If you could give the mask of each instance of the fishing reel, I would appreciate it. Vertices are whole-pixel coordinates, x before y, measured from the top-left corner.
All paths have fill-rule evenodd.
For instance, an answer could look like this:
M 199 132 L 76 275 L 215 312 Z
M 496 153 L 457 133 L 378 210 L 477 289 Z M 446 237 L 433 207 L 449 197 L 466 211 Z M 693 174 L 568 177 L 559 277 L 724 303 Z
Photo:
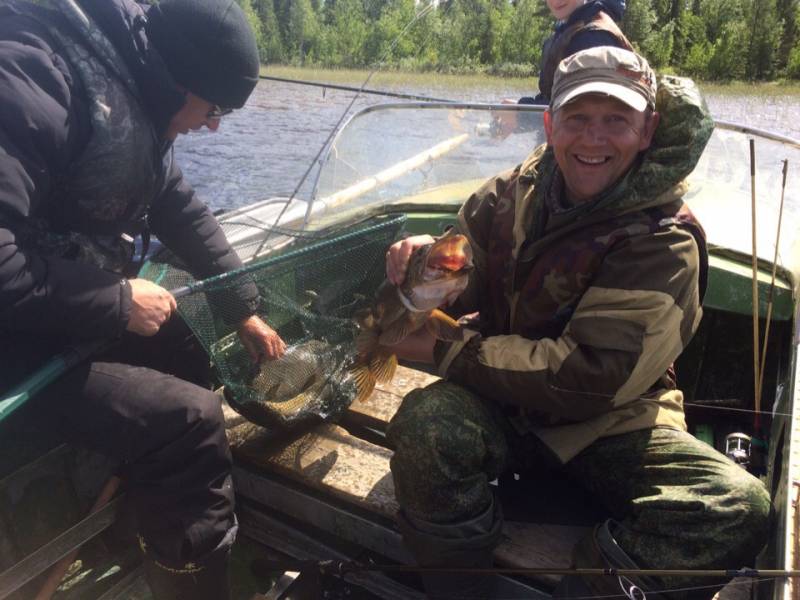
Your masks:
M 725 436 L 725 449 L 724 454 L 736 463 L 746 468 L 751 464 L 752 441 L 751 436 L 739 432 L 735 432 Z

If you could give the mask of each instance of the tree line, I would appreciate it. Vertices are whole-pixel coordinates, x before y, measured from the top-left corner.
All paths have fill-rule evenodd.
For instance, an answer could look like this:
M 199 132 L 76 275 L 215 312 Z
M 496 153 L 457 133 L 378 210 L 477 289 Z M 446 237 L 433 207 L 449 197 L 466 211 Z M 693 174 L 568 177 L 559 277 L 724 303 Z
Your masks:
M 381 64 L 383 68 L 466 73 L 479 72 L 512 76 L 537 75 L 543 42 L 552 32 L 555 23 L 542 0 L 324 0 L 238 0 L 255 30 L 263 63 L 342 68 L 364 68 Z M 779 78 L 800 79 L 800 0 L 627 0 L 627 9 L 621 27 L 631 41 L 654 67 L 706 80 L 771 80 Z

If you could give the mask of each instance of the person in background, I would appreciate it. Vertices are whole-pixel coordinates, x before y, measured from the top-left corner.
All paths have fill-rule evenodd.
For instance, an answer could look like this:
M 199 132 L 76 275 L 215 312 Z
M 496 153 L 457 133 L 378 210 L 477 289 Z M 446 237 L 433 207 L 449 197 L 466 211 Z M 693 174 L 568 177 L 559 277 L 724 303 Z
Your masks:
M 156 600 L 226 600 L 229 596 L 226 565 L 236 533 L 231 465 L 219 395 L 178 375 L 187 355 L 182 344 L 188 334 L 176 316 L 176 301 L 164 287 L 136 278 L 134 239 L 151 231 L 200 279 L 236 269 L 242 264 L 208 207 L 195 194 L 173 159 L 172 143 L 178 135 L 206 128 L 216 132 L 227 113 L 243 106 L 257 84 L 260 66 L 255 36 L 235 0 L 163 0 L 152 5 L 125 0 L 57 0 L 36 4 L 11 0 L 0 5 L 0 364 L 5 385 L 34 370 L 51 354 L 88 339 L 119 340 L 115 347 L 67 373 L 34 401 L 34 409 L 57 422 L 67 438 L 111 457 L 118 465 L 135 512 L 146 576 Z M 254 360 L 280 357 L 286 348 L 279 335 L 255 314 L 259 299 L 253 283 L 242 283 L 228 294 L 222 316 L 234 328 Z
M 550 100 L 554 72 L 561 60 L 579 51 L 598 46 L 610 46 L 632 50 L 632 46 L 618 25 L 624 16 L 625 0 L 546 0 L 547 5 L 556 22 L 554 32 L 543 44 L 539 73 L 539 93 L 535 96 L 526 96 L 517 100 L 505 99 L 501 102 L 508 104 L 548 105 Z M 495 126 L 500 137 L 505 137 L 511 133 L 532 130 L 536 124 L 526 122 L 526 113 L 519 113 L 515 111 L 498 112 L 498 121 Z
M 603 46 L 578 52 L 562 61 L 555 74 L 551 102 L 543 120 L 548 144 L 538 147 L 519 167 L 490 179 L 460 209 L 455 230 L 469 238 L 475 265 L 468 287 L 448 312 L 467 319 L 462 341 L 438 341 L 424 328 L 394 347 L 399 358 L 433 364 L 444 379 L 408 394 L 387 429 L 400 526 L 406 544 L 421 566 L 462 569 L 457 573 L 424 573 L 423 581 L 430 598 L 509 598 L 498 578 L 464 572 L 464 568 L 488 568 L 502 533 L 502 514 L 489 482 L 507 473 L 566 477 L 606 515 L 574 549 L 573 566 L 590 568 L 721 569 L 752 564 L 766 540 L 771 510 L 769 494 L 760 480 L 688 432 L 673 365 L 699 326 L 708 265 L 704 232 L 683 200 L 689 176 L 711 135 L 714 125 L 699 91 L 690 80 L 663 76 L 658 83 L 645 59 L 628 50 Z M 555 598 L 620 597 L 709 600 L 724 581 L 681 577 L 588 577 L 564 576 L 554 593 Z M 387 278 L 396 285 L 404 279 L 410 253 L 431 236 L 415 236 L 393 244 L 387 252 Z

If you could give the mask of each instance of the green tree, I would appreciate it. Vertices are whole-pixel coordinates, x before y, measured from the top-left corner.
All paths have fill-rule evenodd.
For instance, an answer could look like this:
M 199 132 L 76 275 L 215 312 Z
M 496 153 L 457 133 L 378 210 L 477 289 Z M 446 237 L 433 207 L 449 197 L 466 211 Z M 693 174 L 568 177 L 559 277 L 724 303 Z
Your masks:
M 362 0 L 337 0 L 331 11 L 326 14 L 325 19 L 326 23 L 320 41 L 320 52 L 324 63 L 333 66 L 357 67 L 365 65 L 365 44 L 369 32 Z
M 471 7 L 466 7 L 464 3 L 451 0 L 440 4 L 442 28 L 437 42 L 438 56 L 445 65 L 464 67 L 480 65 L 481 59 L 483 33 L 476 25 L 481 16 L 472 14 Z M 474 5 L 476 0 L 469 0 L 469 5 Z
M 255 11 L 258 16 L 261 26 L 262 38 L 259 47 L 260 56 L 262 63 L 268 64 L 281 62 L 285 60 L 285 54 L 279 25 L 276 13 L 273 0 L 252 0 Z
M 242 9 L 253 31 L 259 50 L 263 44 L 263 35 L 261 21 L 252 4 L 251 0 L 236 0 Z
M 290 60 L 299 64 L 303 64 L 307 61 L 313 63 L 316 56 L 315 52 L 320 30 L 318 19 L 310 0 L 281 0 L 284 4 L 289 5 L 284 8 L 286 17 L 285 30 L 285 46 L 288 51 Z
M 673 59 L 672 64 L 679 70 L 694 77 L 707 78 L 707 72 L 708 64 L 711 53 L 711 45 L 706 36 L 705 24 L 699 16 L 693 13 L 686 13 L 681 17 L 680 25 L 683 47 L 680 55 L 673 49 Z
M 653 28 L 641 44 L 642 50 L 653 67 L 658 69 L 667 66 L 671 59 L 673 52 L 675 25 L 674 21 L 669 21 L 666 25 Z
M 722 32 L 719 38 L 713 45 L 712 53 L 708 63 L 708 74 L 711 79 L 723 80 L 740 79 L 745 77 L 747 70 L 747 63 L 744 48 L 748 45 L 741 43 L 749 38 L 749 31 L 744 21 L 732 21 L 723 26 Z
M 627 9 L 623 19 L 622 28 L 628 38 L 637 48 L 641 49 L 643 44 L 651 33 L 657 17 L 655 12 L 649 0 L 630 0 L 627 4 Z
M 781 21 L 782 27 L 779 45 L 777 49 L 776 62 L 776 66 L 779 71 L 783 71 L 787 68 L 792 50 L 798 41 L 798 15 L 800 12 L 800 0 L 778 0 L 776 7 L 778 17 Z
M 541 61 L 542 46 L 546 38 L 551 35 L 553 22 L 552 18 L 541 14 L 541 0 L 518 0 L 514 6 L 509 25 L 503 38 L 501 54 L 506 62 L 521 64 L 528 64 L 538 67 Z
M 404 59 L 414 55 L 414 43 L 409 33 L 403 34 L 407 24 L 415 18 L 415 2 L 406 0 L 391 0 L 384 3 L 380 15 L 373 28 L 367 44 L 371 62 L 385 61 L 387 64 L 396 65 Z
M 794 79 L 800 79 L 800 42 L 792 50 L 789 55 L 786 71 L 787 76 Z
M 749 9 L 748 22 L 750 31 L 748 47 L 747 77 L 751 79 L 767 79 L 774 76 L 777 50 L 781 29 L 778 19 L 776 4 L 775 0 L 752 0 Z
M 713 44 L 723 35 L 723 31 L 726 25 L 730 23 L 739 22 L 745 20 L 745 3 L 750 0 L 702 0 L 699 4 L 700 11 L 699 15 L 705 25 L 707 39 Z

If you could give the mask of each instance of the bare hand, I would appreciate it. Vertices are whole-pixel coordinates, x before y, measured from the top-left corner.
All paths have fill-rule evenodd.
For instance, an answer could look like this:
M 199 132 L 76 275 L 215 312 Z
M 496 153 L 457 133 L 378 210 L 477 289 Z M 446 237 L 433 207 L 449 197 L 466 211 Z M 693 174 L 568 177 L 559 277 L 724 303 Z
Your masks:
M 433 243 L 435 240 L 431 235 L 423 235 L 413 236 L 397 242 L 390 247 L 386 254 L 386 269 L 387 279 L 394 285 L 401 285 L 405 278 L 409 260 L 412 253 L 418 248 L 427 244 Z
M 147 280 L 141 279 L 130 279 L 129 283 L 132 294 L 132 307 L 126 330 L 147 337 L 155 335 L 177 307 L 176 300 L 169 291 Z
M 259 363 L 262 359 L 273 360 L 279 358 L 286 352 L 286 345 L 277 332 L 267 325 L 262 319 L 255 315 L 253 315 L 241 323 L 237 330 L 240 339 L 243 345 L 250 355 L 254 362 Z

